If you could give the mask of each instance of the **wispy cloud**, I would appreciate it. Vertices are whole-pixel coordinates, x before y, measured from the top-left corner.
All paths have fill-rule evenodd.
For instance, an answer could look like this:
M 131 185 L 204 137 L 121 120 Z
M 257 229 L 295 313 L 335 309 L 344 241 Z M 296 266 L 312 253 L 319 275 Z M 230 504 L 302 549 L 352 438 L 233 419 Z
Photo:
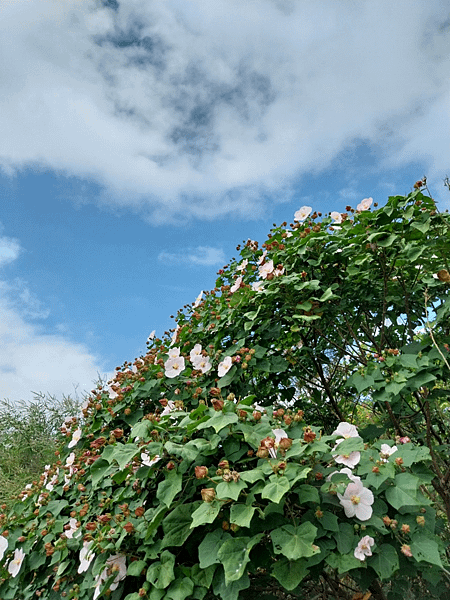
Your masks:
M 440 0 L 335 2 L 297 3 L 280 0 L 224 0 L 179 2 L 175 0 L 125 0 L 94 2 L 90 0 L 11 0 L 3 4 L 0 28 L 0 79 L 5 91 L 0 96 L 0 166 L 7 174 L 28 166 L 53 169 L 66 174 L 93 179 L 105 187 L 100 202 L 134 208 L 153 222 L 177 218 L 213 218 L 230 214 L 253 216 L 278 194 L 281 201 L 303 173 L 324 170 L 351 142 L 362 140 L 372 148 L 378 167 L 422 161 L 429 177 L 444 175 L 448 165 L 448 132 L 450 128 L 450 66 L 448 6 Z
M 30 290 L 25 282 L 15 277 L 12 281 L 0 280 L 0 399 L 7 398 L 13 402 L 20 400 L 32 400 L 32 391 L 47 393 L 58 396 L 67 395 L 73 392 L 74 387 L 81 391 L 89 391 L 99 376 L 103 376 L 104 368 L 99 358 L 94 356 L 85 345 L 73 342 L 61 333 L 52 335 L 47 334 L 43 323 L 49 315 L 49 311 Z M 0 267 L 14 260 L 19 256 L 21 249 L 19 241 L 0 236 Z
M 160 252 L 158 256 L 159 261 L 171 264 L 185 264 L 199 266 L 207 266 L 224 265 L 226 261 L 224 251 L 221 249 L 205 246 L 199 246 L 196 248 L 188 248 L 184 251 L 175 253 L 164 251 Z

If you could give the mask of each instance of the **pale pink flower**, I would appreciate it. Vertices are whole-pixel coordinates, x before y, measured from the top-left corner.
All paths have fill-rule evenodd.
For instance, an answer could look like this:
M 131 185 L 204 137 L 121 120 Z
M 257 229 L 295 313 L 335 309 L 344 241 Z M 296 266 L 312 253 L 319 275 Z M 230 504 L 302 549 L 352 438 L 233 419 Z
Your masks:
M 218 373 L 219 377 L 222 377 L 231 369 L 232 365 L 232 357 L 228 356 L 224 358 L 224 359 L 218 366 Z
M 165 416 L 176 410 L 175 402 L 170 400 L 169 400 L 162 413 L 161 412 L 161 416 Z
M 22 501 L 24 501 L 29 497 L 27 493 L 25 493 L 25 491 L 24 492 L 25 495 L 22 497 Z M 32 488 L 32 484 L 28 484 L 25 486 L 25 490 L 32 489 L 30 488 Z M 0 559 L 1 561 L 1 556 Z
M 71 452 L 67 458 L 66 461 L 65 466 L 72 466 L 75 460 L 75 453 L 73 452 Z
M 74 533 L 78 530 L 77 524 L 77 520 L 75 518 L 71 518 L 69 521 L 68 526 L 69 524 L 69 529 L 65 529 L 64 532 L 65 536 L 70 539 L 73 538 Z
M 79 553 L 79 557 L 80 563 L 78 567 L 78 573 L 80 574 L 87 571 L 92 561 L 95 557 L 95 553 L 91 550 L 94 543 L 92 540 L 88 542 L 84 541 L 83 546 Z
M 279 276 L 283 275 L 285 271 L 284 267 L 281 268 L 277 267 L 273 272 L 274 276 L 278 277 Z
M 154 338 L 156 334 L 156 330 L 153 330 L 148 337 L 147 341 L 149 341 L 149 342 L 154 339 Z
M 241 272 L 243 272 L 246 270 L 248 263 L 248 259 L 244 259 L 237 267 L 237 270 Z
M 170 358 L 166 361 L 165 366 L 165 375 L 169 378 L 173 378 L 179 375 L 185 368 L 185 362 L 184 357 L 176 357 L 174 358 Z
M 267 250 L 264 250 L 262 255 L 261 256 L 258 260 L 258 264 L 261 265 L 265 260 L 265 258 L 267 254 Z
M 201 356 L 202 350 L 201 344 L 196 344 L 192 350 L 190 352 L 190 359 L 192 363 L 198 356 Z
M 58 479 L 59 469 L 57 469 L 55 474 L 52 479 L 48 482 L 46 483 L 45 487 L 49 492 L 53 491 L 54 487 L 58 482 Z
M 370 196 L 370 198 L 366 198 L 361 201 L 357 206 L 356 210 L 359 212 L 365 211 L 369 209 L 373 202 L 373 200 Z
M 147 452 L 142 452 L 141 455 L 141 460 L 143 465 L 150 467 L 157 463 L 157 462 L 161 460 L 161 456 L 157 455 L 152 459 L 150 459 L 150 457 Z
M 338 426 L 332 433 L 332 435 L 339 435 L 346 439 L 352 437 L 359 437 L 359 435 L 356 426 L 352 425 L 347 422 L 341 422 Z
M 267 279 L 267 276 L 274 271 L 274 264 L 272 260 L 265 262 L 264 264 L 259 267 L 259 273 L 262 279 Z
M 264 286 L 264 282 L 263 281 L 259 281 L 251 284 L 252 290 L 257 292 L 262 291 Z
M 114 399 L 118 397 L 118 395 L 117 393 L 112 386 L 108 385 L 107 387 L 109 392 L 109 397 L 110 399 Z
M 192 361 L 193 365 L 196 370 L 200 370 L 203 374 L 208 372 L 212 367 L 212 365 L 209 359 L 209 357 L 205 357 L 201 355 L 199 355 Z
M 126 557 L 123 555 L 112 555 L 106 560 L 105 567 L 101 573 L 96 576 L 95 583 L 95 589 L 93 597 L 94 600 L 99 596 L 101 586 L 113 572 L 117 572 L 115 578 L 110 585 L 110 589 L 113 591 L 117 588 L 120 582 L 125 578 L 127 570 L 126 563 Z
M 348 454 L 344 455 L 337 454 L 333 454 L 333 457 L 336 463 L 346 465 L 347 467 L 354 468 L 358 464 L 360 460 L 360 456 L 361 456 L 359 451 L 353 451 Z M 345 440 L 343 439 L 338 439 L 335 446 L 333 449 L 335 451 L 339 444 Z
M 4 554 L 6 551 L 8 547 L 8 542 L 6 538 L 2 536 L 0 536 L 0 562 L 3 558 Z
M 272 430 L 272 432 L 275 436 L 275 438 L 274 447 L 272 447 L 268 448 L 269 454 L 272 458 L 276 459 L 277 455 L 277 449 L 281 440 L 281 439 L 288 438 L 288 436 L 284 430 L 282 429 L 274 429 L 276 430 Z
M 81 438 L 82 434 L 82 432 L 81 428 L 77 428 L 73 433 L 72 438 L 68 445 L 68 448 L 72 448 L 73 447 L 78 443 Z
M 200 305 L 204 291 L 203 293 L 203 289 L 197 297 L 193 305 L 194 308 L 196 308 Z
M 291 231 L 287 230 L 286 231 L 286 238 L 289 238 L 293 236 L 293 233 Z
M 20 548 L 21 549 L 15 549 L 14 554 L 14 558 L 9 562 L 8 567 L 8 571 L 13 578 L 17 576 L 21 568 L 25 555 L 24 551 Z
M 241 286 L 243 282 L 243 280 L 242 276 L 239 276 L 235 281 L 235 282 L 230 288 L 230 292 L 235 293 Z
M 375 541 L 372 537 L 366 535 L 360 540 L 357 546 L 354 551 L 354 556 L 361 561 L 364 561 L 366 556 L 372 556 L 371 546 L 373 546 Z
M 294 217 L 294 221 L 301 222 L 305 220 L 310 214 L 313 208 L 308 206 L 304 206 L 295 212 Z
M 388 462 L 388 460 L 389 456 L 396 452 L 398 450 L 397 446 L 393 446 L 391 447 L 387 444 L 381 444 L 380 458 L 382 462 Z
M 180 348 L 178 347 L 174 348 L 169 349 L 168 354 L 169 358 L 178 358 L 180 355 Z
M 349 483 L 343 495 L 337 493 L 340 502 L 344 509 L 345 514 L 348 518 L 355 517 L 364 522 L 372 517 L 372 505 L 374 501 L 373 493 L 367 488 L 365 488 L 361 482 L 362 481 L 357 481 Z
M 330 215 L 334 222 L 334 224 L 338 224 L 342 223 L 342 214 L 336 211 L 332 211 Z
M 172 335 L 171 340 L 171 346 L 176 343 L 178 334 L 180 328 L 179 325 L 177 325 Z

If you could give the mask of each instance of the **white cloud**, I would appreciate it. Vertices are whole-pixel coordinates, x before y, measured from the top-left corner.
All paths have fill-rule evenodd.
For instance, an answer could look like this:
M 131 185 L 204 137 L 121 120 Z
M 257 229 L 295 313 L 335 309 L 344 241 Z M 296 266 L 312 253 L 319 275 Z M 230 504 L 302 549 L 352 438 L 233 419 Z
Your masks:
M 193 217 L 209 219 L 230 214 L 250 216 L 262 213 L 269 194 L 290 198 L 292 182 L 303 173 L 323 169 L 356 138 L 372 144 L 381 166 L 422 162 L 429 179 L 446 175 L 448 150 L 450 66 L 448 7 L 439 0 L 358 2 L 295 3 L 282 0 L 193 0 L 184 3 L 177 0 L 118 0 L 116 11 L 98 0 L 11 0 L 3 4 L 0 28 L 0 79 L 5 91 L 0 96 L 0 165 L 7 174 L 28 166 L 56 169 L 66 174 L 95 179 L 106 188 L 100 202 L 133 208 L 152 221 Z
M 0 399 L 8 399 L 14 402 L 21 400 L 29 401 L 33 399 L 33 392 L 49 393 L 58 397 L 72 394 L 75 387 L 79 393 L 91 391 L 100 374 L 104 379 L 104 367 L 98 357 L 96 357 L 82 344 L 74 342 L 60 334 L 48 335 L 42 322 L 49 316 L 49 312 L 29 289 L 24 281 L 16 278 L 11 283 L 0 279 Z M 0 267 L 17 258 L 21 250 L 19 241 L 4 237 L 0 237 Z
M 225 265 L 226 260 L 224 251 L 221 249 L 205 246 L 198 246 L 196 249 L 190 248 L 178 253 L 174 253 L 163 251 L 159 253 L 158 258 L 161 262 L 172 264 L 185 264 L 203 266 Z

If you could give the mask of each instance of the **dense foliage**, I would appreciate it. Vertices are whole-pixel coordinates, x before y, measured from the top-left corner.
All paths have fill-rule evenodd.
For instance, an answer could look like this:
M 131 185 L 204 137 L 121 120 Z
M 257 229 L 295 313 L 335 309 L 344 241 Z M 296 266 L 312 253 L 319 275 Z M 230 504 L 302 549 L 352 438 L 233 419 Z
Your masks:
M 450 513 L 449 477 L 449 291 L 450 220 L 421 189 L 420 181 L 410 195 L 390 197 L 385 206 L 372 211 L 370 198 L 344 214 L 318 215 L 305 206 L 296 213 L 294 223 L 274 228 L 262 248 L 249 239 L 240 249 L 240 258 L 221 269 L 215 288 L 178 313 L 176 329 L 161 340 L 150 336 L 146 355 L 122 366 L 107 387 L 99 385 L 63 432 L 67 437 L 56 462 L 21 495 L 11 511 L 2 516 L 0 599 L 7 600 L 111 597 L 115 600 L 249 599 L 260 593 L 265 598 L 350 598 L 367 589 L 375 599 L 403 600 L 410 594 L 448 598 L 447 524 Z

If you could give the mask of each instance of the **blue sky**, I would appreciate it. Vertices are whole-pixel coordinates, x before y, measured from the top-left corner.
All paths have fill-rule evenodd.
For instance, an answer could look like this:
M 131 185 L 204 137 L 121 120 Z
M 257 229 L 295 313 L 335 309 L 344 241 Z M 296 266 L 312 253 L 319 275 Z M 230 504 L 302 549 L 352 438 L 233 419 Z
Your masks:
M 248 237 L 262 242 L 274 222 L 292 221 L 294 211 L 306 203 L 319 211 L 343 210 L 369 196 L 382 205 L 389 194 L 406 193 L 425 173 L 441 209 L 448 207 L 450 196 L 441 181 L 450 173 L 450 17 L 443 1 L 295 2 L 291 0 L 64 0 L 11 0 L 2 5 L 0 24 L 0 256 L 0 398 L 32 400 L 31 390 L 60 395 L 91 389 L 98 374 L 108 377 L 115 367 L 144 353 L 146 338 L 154 328 L 159 335 L 174 324 L 169 317 L 204 290 L 213 288 L 217 270 L 235 254 L 235 246 Z

